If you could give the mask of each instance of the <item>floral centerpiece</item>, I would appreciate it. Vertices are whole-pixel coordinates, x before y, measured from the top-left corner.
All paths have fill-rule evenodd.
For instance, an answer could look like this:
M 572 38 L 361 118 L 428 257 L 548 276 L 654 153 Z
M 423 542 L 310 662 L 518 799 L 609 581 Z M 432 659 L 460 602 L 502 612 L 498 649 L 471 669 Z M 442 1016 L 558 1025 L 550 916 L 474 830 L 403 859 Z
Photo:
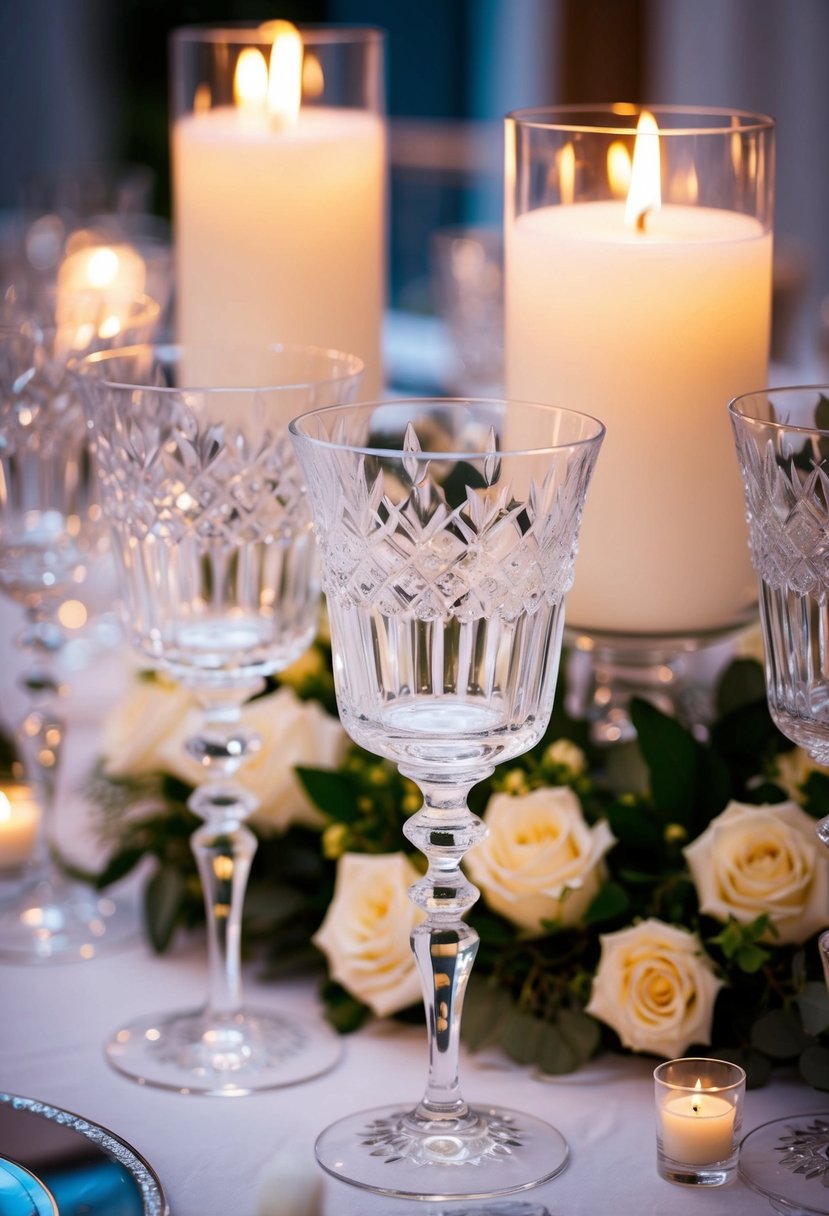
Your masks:
M 537 747 L 472 791 L 472 807 L 489 825 L 489 837 L 467 856 L 466 868 L 483 895 L 470 914 L 482 936 L 462 1031 L 469 1049 L 497 1043 L 512 1059 L 555 1075 L 574 1070 L 604 1047 L 669 1057 L 700 1049 L 744 1064 L 754 1085 L 765 1082 L 775 1062 L 796 1062 L 807 1083 L 829 1090 L 829 1004 L 815 937 L 829 922 L 829 853 L 815 836 L 815 819 L 829 812 L 829 774 L 816 769 L 774 729 L 766 709 L 762 670 L 754 660 L 739 659 L 725 672 L 717 692 L 716 716 L 705 744 L 645 701 L 632 705 L 638 743 L 609 753 L 591 751 L 585 726 L 566 717 L 561 689 L 547 734 Z M 331 1022 L 345 1032 L 371 1016 L 419 1016 L 420 994 L 408 933 L 420 914 L 406 896 L 422 858 L 399 851 L 402 821 L 419 807 L 419 793 L 390 765 L 349 744 L 336 717 L 329 651 L 325 638 L 243 712 L 263 738 L 263 749 L 245 773 L 262 803 L 251 825 L 260 839 L 245 907 L 246 931 L 270 976 L 313 959 L 328 965 L 322 993 Z M 146 923 L 155 949 L 166 950 L 178 928 L 197 924 L 203 913 L 188 837 L 196 824 L 185 803 L 199 769 L 181 757 L 190 708 L 187 695 L 157 676 L 142 676 L 133 695 L 109 721 L 103 759 L 92 781 L 111 861 L 94 880 L 106 886 L 149 855 L 154 858 L 145 892 Z

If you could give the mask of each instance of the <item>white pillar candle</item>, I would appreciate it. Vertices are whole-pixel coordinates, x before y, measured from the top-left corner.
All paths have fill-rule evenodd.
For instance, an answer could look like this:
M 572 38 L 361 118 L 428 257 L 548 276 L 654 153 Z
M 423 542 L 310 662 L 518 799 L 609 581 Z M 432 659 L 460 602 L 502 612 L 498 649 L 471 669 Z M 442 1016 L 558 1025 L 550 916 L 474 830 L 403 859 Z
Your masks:
M 366 365 L 363 395 L 376 395 L 381 383 L 380 339 L 383 307 L 385 134 L 382 118 L 366 110 L 303 105 L 295 121 L 279 121 L 266 111 L 228 105 L 182 115 L 172 126 L 172 157 L 177 276 L 177 327 L 180 341 L 195 346 L 216 342 L 256 345 L 283 342 L 330 347 L 361 356 Z
M 734 1133 L 735 1107 L 724 1098 L 703 1092 L 670 1097 L 659 1110 L 663 1154 L 675 1161 L 686 1165 L 708 1165 L 726 1160 L 734 1151 Z
M 0 789 L 0 870 L 17 868 L 25 863 L 33 853 L 37 839 L 41 816 L 40 809 L 29 788 L 24 786 L 11 785 Z
M 728 626 L 744 618 L 755 598 L 740 486 L 726 412 L 727 400 L 747 387 L 766 384 L 770 317 L 772 241 L 756 219 L 735 212 L 694 206 L 667 205 L 647 215 L 643 231 L 625 225 L 625 202 L 600 201 L 539 208 L 519 216 L 506 229 L 506 359 L 508 396 L 574 408 L 597 416 L 608 426 L 606 439 L 587 501 L 574 586 L 568 597 L 568 621 L 574 627 L 618 633 L 696 632 Z

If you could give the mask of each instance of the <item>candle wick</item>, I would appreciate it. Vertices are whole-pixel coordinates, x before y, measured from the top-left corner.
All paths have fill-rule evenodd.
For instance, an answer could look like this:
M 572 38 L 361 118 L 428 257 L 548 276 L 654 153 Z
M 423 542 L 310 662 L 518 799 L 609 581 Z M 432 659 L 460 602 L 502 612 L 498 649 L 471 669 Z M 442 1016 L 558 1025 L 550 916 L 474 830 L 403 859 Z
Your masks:
M 652 208 L 646 208 L 637 215 L 635 226 L 637 232 L 645 233 L 646 229 L 646 218 Z
M 693 1102 L 692 1105 L 692 1111 L 695 1113 L 699 1113 L 700 1108 L 700 1104 L 697 1102 Z

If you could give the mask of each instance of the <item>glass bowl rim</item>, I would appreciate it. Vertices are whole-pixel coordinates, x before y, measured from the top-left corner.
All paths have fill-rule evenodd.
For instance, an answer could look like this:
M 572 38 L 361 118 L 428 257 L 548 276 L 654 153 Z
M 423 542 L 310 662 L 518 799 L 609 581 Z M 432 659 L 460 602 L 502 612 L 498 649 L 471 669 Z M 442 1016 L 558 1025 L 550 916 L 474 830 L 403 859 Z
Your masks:
M 634 118 L 647 110 L 658 119 L 659 115 L 722 119 L 722 125 L 703 125 L 691 123 L 678 127 L 659 127 L 658 134 L 660 138 L 674 138 L 684 136 L 721 136 L 775 130 L 775 119 L 762 113 L 724 107 L 616 102 L 612 103 L 568 104 L 521 108 L 510 112 L 505 117 L 505 121 L 520 127 L 571 133 L 596 134 L 612 136 L 635 136 L 637 127 L 614 124 L 612 120 L 614 115 Z M 588 115 L 604 115 L 609 120 L 605 123 L 592 123 L 585 120 Z M 737 126 L 731 125 L 734 118 L 740 120 Z

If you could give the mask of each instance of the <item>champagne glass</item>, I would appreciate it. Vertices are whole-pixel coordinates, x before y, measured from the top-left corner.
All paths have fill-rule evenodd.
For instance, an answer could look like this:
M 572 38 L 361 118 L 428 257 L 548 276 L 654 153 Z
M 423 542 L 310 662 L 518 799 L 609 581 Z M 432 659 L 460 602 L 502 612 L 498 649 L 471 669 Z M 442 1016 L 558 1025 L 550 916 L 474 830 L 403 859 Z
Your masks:
M 240 956 L 242 902 L 257 839 L 245 824 L 258 802 L 235 775 L 261 742 L 241 721 L 241 706 L 263 688 L 265 677 L 289 665 L 306 650 L 315 635 L 319 592 L 316 552 L 303 481 L 287 433 L 287 422 L 304 407 L 352 399 L 364 366 L 355 356 L 305 347 L 251 348 L 140 346 L 91 356 L 79 365 L 95 436 L 104 504 L 113 528 L 113 546 L 133 645 L 143 660 L 166 671 L 193 693 L 202 712 L 201 726 L 185 746 L 206 773 L 188 803 L 203 822 L 191 838 L 205 897 L 209 955 L 209 992 L 205 1007 L 139 1018 L 117 1030 L 105 1049 L 114 1068 L 140 1082 L 190 1093 L 237 1095 L 299 1081 L 329 1069 L 339 1056 L 338 1039 L 324 1024 L 242 1005 Z
M 92 958 L 102 946 L 119 944 L 136 929 L 132 908 L 64 877 L 52 859 L 53 820 L 65 725 L 56 703 L 66 686 L 58 662 L 65 638 L 59 615 L 62 603 L 76 595 L 98 557 L 104 537 L 85 416 L 70 366 L 73 358 L 111 343 L 118 334 L 147 339 L 158 319 L 158 307 L 145 297 L 121 301 L 114 312 L 112 300 L 93 292 L 40 296 L 33 312 L 14 311 L 20 327 L 0 330 L 0 591 L 23 608 L 27 624 L 17 641 L 28 662 L 20 682 L 30 703 L 18 731 L 26 777 L 40 797 L 43 825 L 21 889 L 0 911 L 0 958 L 18 962 Z
M 360 746 L 392 760 L 420 787 L 425 802 L 403 831 L 427 859 L 428 870 L 409 892 L 426 917 L 412 932 L 412 947 L 424 991 L 430 1061 L 424 1097 L 412 1106 L 391 1105 L 347 1117 L 321 1133 L 316 1149 L 320 1165 L 337 1178 L 383 1194 L 423 1199 L 490 1196 L 525 1189 L 559 1173 L 569 1153 L 561 1133 L 543 1121 L 515 1111 L 467 1105 L 458 1082 L 460 1014 L 479 935 L 461 919 L 479 895 L 459 867 L 466 851 L 484 837 L 486 828 L 466 807 L 468 790 L 540 740 L 550 717 L 559 662 L 566 596 L 570 583 L 584 498 L 605 428 L 597 420 L 562 409 L 500 401 L 410 400 L 319 410 L 293 421 L 290 428 L 307 483 L 322 560 L 340 717 L 348 733 Z

